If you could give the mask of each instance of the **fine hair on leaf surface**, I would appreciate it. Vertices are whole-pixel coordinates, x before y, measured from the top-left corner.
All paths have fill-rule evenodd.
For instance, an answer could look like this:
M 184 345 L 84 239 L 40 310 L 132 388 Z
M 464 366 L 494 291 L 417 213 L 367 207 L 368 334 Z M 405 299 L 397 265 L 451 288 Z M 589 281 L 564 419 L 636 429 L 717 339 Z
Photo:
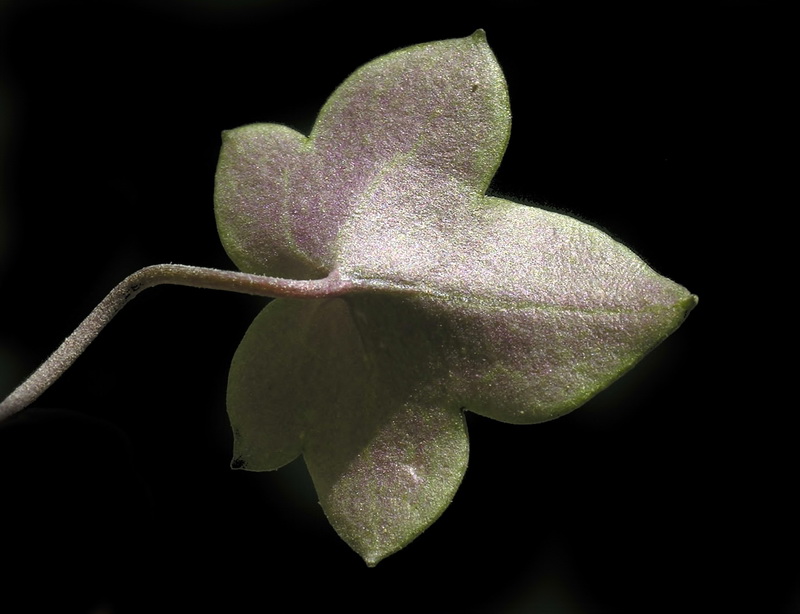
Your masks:
M 233 467 L 253 471 L 276 470 L 302 455 L 328 520 L 340 536 L 371 566 L 400 549 L 429 527 L 451 503 L 466 471 L 469 451 L 464 411 L 516 425 L 548 421 L 574 410 L 623 374 L 678 327 L 698 300 L 683 287 L 653 271 L 639 256 L 591 224 L 548 208 L 528 206 L 486 194 L 510 139 L 511 113 L 504 75 L 481 30 L 471 36 L 416 45 L 382 56 L 356 70 L 327 100 L 308 136 L 279 124 L 252 124 L 224 132 L 214 191 L 216 221 L 223 246 L 240 273 L 167 264 L 146 268 L 120 284 L 38 372 L 0 404 L 0 417 L 10 416 L 35 400 L 75 359 L 113 316 L 138 292 L 155 284 L 174 283 L 275 297 L 251 324 L 232 359 L 226 404 L 234 436 Z

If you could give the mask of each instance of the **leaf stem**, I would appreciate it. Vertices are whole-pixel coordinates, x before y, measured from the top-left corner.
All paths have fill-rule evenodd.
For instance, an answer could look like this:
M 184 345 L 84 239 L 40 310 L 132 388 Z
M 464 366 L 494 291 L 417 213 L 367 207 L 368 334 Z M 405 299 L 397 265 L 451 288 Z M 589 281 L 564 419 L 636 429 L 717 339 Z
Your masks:
M 127 303 L 144 289 L 163 284 L 168 284 L 220 290 L 276 298 L 325 298 L 339 296 L 355 288 L 354 282 L 341 278 L 337 271 L 333 271 L 326 278 L 313 280 L 298 280 L 261 276 L 241 272 L 174 264 L 160 264 L 146 267 L 130 275 L 112 289 L 109 293 L 45 361 L 0 404 L 0 422 L 20 411 L 32 403 L 68 369 L 111 320 Z

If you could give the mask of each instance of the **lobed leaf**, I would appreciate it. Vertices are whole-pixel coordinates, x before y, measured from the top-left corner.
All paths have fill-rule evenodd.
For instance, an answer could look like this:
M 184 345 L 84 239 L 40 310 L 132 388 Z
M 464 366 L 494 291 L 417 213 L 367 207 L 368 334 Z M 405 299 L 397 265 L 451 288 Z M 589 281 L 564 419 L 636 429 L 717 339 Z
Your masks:
M 357 290 L 342 298 L 306 300 L 274 300 L 250 327 L 233 360 L 227 403 L 235 438 L 235 466 L 253 470 L 274 470 L 303 453 L 324 509 L 334 528 L 371 565 L 402 547 L 430 525 L 450 503 L 466 469 L 468 446 L 462 409 L 512 423 L 539 423 L 573 410 L 613 381 L 680 325 L 697 300 L 682 287 L 656 273 L 633 253 L 597 229 L 567 216 L 484 195 L 505 149 L 510 123 L 506 84 L 481 31 L 470 37 L 409 47 L 370 62 L 348 78 L 325 104 L 309 138 L 274 123 L 248 126 L 225 133 L 217 176 L 216 211 L 223 244 L 240 269 L 276 276 L 323 277 L 334 271 Z

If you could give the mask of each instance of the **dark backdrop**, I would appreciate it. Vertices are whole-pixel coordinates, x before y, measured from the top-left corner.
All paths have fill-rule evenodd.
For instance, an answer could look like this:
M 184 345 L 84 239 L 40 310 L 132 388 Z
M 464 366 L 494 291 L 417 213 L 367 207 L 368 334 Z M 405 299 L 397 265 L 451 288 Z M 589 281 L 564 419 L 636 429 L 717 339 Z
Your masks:
M 792 410 L 791 344 L 791 310 L 781 308 L 794 283 L 779 267 L 794 262 L 781 233 L 790 199 L 775 191 L 787 126 L 782 116 L 786 19 L 772 4 L 749 1 L 592 3 L 493 0 L 487 3 L 264 1 L 4 1 L 0 6 L 0 396 L 5 394 L 42 360 L 115 283 L 138 268 L 163 261 L 230 268 L 217 237 L 211 202 L 220 130 L 258 121 L 281 122 L 306 132 L 327 96 L 356 66 L 398 47 L 485 30 L 508 79 L 514 118 L 511 141 L 492 192 L 568 210 L 603 227 L 702 299 L 683 327 L 622 380 L 571 415 L 541 426 L 509 426 L 469 415 L 472 462 L 454 502 L 439 521 L 408 548 L 369 570 L 328 526 L 301 462 L 273 474 L 229 471 L 231 439 L 224 408 L 227 366 L 239 340 L 264 300 L 172 286 L 147 291 L 113 322 L 71 371 L 22 416 L 0 428 L 0 612 L 32 612 L 50 603 L 58 613 L 211 612 L 711 612 L 737 606 L 760 612 L 800 612 L 795 428 L 784 422 Z

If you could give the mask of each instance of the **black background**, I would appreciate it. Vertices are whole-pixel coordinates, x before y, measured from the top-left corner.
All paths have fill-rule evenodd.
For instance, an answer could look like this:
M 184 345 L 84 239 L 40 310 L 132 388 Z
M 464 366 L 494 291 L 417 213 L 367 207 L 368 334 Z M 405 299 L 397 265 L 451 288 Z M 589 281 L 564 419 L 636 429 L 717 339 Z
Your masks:
M 213 177 L 221 130 L 257 121 L 281 122 L 306 132 L 327 96 L 352 70 L 373 58 L 409 44 L 467 35 L 483 27 L 508 79 L 514 120 L 509 148 L 491 189 L 496 194 L 554 206 L 595 222 L 641 254 L 653 267 L 699 294 L 701 301 L 682 328 L 625 377 L 579 410 L 552 423 L 521 428 L 470 416 L 470 469 L 452 505 L 430 529 L 404 550 L 370 570 L 333 532 L 318 505 L 301 461 L 270 475 L 230 471 L 231 437 L 223 407 L 228 363 L 239 340 L 264 300 L 172 286 L 150 290 L 127 307 L 67 374 L 30 409 L 0 429 L 0 612 L 77 612 L 95 614 L 192 611 L 243 612 L 708 612 L 717 611 L 800 612 L 796 438 L 792 340 L 792 242 L 786 240 L 791 198 L 777 190 L 789 142 L 784 86 L 797 78 L 787 67 L 786 16 L 772 3 L 740 1 L 623 4 L 494 0 L 481 5 L 435 2 L 370 3 L 303 1 L 5 1 L 0 6 L 0 394 L 5 395 L 57 345 L 117 281 L 142 266 L 164 262 L 231 268 L 217 237 L 212 208 Z

